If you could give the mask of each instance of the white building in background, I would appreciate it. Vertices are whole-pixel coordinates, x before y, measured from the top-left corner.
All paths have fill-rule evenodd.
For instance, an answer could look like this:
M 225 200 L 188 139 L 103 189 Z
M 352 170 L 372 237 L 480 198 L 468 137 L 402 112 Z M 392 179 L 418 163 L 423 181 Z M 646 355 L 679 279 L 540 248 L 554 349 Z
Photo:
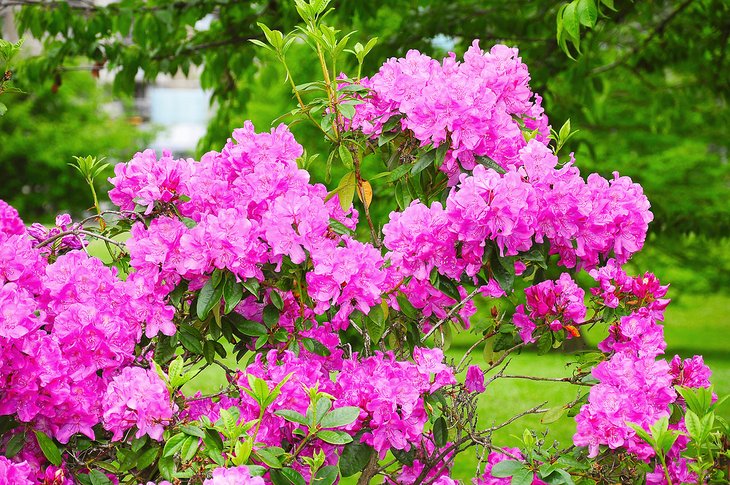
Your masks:
M 208 122 L 212 113 L 210 107 L 210 95 L 201 90 L 197 77 L 191 74 L 191 78 L 160 76 L 154 84 L 148 85 L 140 85 L 135 102 L 137 109 L 145 122 L 159 130 L 156 135 L 151 147 L 157 151 L 169 150 L 177 157 L 188 157 L 194 154 L 199 140 L 205 135 Z

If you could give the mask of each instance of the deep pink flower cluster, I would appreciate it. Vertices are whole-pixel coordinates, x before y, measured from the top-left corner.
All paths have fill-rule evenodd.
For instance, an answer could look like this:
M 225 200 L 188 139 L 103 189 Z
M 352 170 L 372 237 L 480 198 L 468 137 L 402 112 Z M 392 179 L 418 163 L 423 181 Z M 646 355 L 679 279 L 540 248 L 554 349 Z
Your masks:
M 574 443 L 578 446 L 588 446 L 590 458 L 597 456 L 601 443 L 612 449 L 623 447 L 643 459 L 653 456 L 652 448 L 641 439 L 627 423 L 635 423 L 647 429 L 659 419 L 670 415 L 669 406 L 676 398 L 676 392 L 672 386 L 672 377 L 669 371 L 669 365 L 663 360 L 657 360 L 653 357 L 639 357 L 631 351 L 623 351 L 615 354 L 607 361 L 601 363 L 593 369 L 593 376 L 601 382 L 590 389 L 589 404 L 585 405 L 576 417 L 577 431 L 574 437 Z
M 0 455 L 0 483 L 10 485 L 34 485 L 34 481 L 31 480 L 33 473 L 30 465 L 24 461 L 16 463 L 3 456 Z
M 558 280 L 548 280 L 527 288 L 525 292 L 527 300 L 526 305 L 517 305 L 513 320 L 519 330 L 520 336 L 524 342 L 534 342 L 533 332 L 539 326 L 547 326 L 550 331 L 557 332 L 567 329 L 566 337 L 571 338 L 577 331 L 575 325 L 579 325 L 584 321 L 586 314 L 584 299 L 585 292 L 574 282 L 568 273 L 562 273 Z
M 673 377 L 673 381 L 674 385 L 692 388 L 709 388 L 711 384 L 709 379 L 712 373 L 709 367 L 704 364 L 703 357 L 698 355 L 683 360 L 676 354 L 670 363 L 670 372 Z
M 441 63 L 415 50 L 409 51 L 405 58 L 388 60 L 372 78 L 362 80 L 362 85 L 371 89 L 371 96 L 358 106 L 351 125 L 369 135 L 380 135 L 385 124 L 394 116 L 401 116 L 400 125 L 403 130 L 409 130 L 422 146 L 448 144 L 449 148 L 442 169 L 452 176 L 458 175 L 460 166 L 469 171 L 476 166 L 475 156 L 488 156 L 504 167 L 516 165 L 519 151 L 525 144 L 520 123 L 528 130 L 537 130 L 537 139 L 546 144 L 549 133 L 549 126 L 541 105 L 542 100 L 539 95 L 533 95 L 528 85 L 529 75 L 526 65 L 522 63 L 517 50 L 501 45 L 494 46 L 487 54 L 479 48 L 478 41 L 474 42 L 459 63 L 453 53 Z
M 214 469 L 212 473 L 212 478 L 206 479 L 203 483 L 203 485 L 264 485 L 266 481 L 261 477 L 252 477 L 248 468 L 248 467 L 242 465 L 234 468 L 224 468 L 222 467 Z
M 670 285 L 661 285 L 656 276 L 648 272 L 641 276 L 632 277 L 626 274 L 615 259 L 610 259 L 605 266 L 591 270 L 589 274 L 599 283 L 599 287 L 591 288 L 591 293 L 596 296 L 600 296 L 604 305 L 610 308 L 616 308 L 622 303 L 637 306 L 646 307 L 648 312 L 658 319 L 663 321 L 663 311 L 671 300 L 664 298 Z
M 467 370 L 465 381 L 465 387 L 468 391 L 480 393 L 485 391 L 485 378 L 484 373 L 481 368 L 477 365 L 471 365 Z
M 161 440 L 164 427 L 169 423 L 174 411 L 173 407 L 170 402 L 170 395 L 165 383 L 161 380 L 154 369 L 143 369 L 139 367 L 127 367 L 109 383 L 102 399 L 104 428 L 113 432 L 113 440 L 120 440 L 125 432 L 134 426 L 137 426 L 136 439 L 146 434 L 157 441 Z

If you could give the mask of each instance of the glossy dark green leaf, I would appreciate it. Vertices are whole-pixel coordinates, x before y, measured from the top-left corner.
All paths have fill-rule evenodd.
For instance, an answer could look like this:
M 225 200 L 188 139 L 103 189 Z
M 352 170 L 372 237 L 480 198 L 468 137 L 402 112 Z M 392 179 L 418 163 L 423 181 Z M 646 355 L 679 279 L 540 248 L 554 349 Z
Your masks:
M 48 460 L 48 461 L 57 466 L 60 466 L 62 462 L 62 458 L 61 451 L 52 439 L 43 432 L 38 430 L 34 430 L 38 443 L 44 455 Z

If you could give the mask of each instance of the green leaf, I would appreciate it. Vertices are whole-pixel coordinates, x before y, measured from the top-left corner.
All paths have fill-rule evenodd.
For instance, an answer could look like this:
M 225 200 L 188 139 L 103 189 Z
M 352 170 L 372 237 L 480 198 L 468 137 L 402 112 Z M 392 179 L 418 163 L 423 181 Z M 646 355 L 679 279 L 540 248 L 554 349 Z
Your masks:
M 375 452 L 373 448 L 366 444 L 360 442 L 358 438 L 344 447 L 338 464 L 342 477 L 348 477 L 356 474 L 364 469 L 368 463 L 371 457 Z
M 352 231 L 346 226 L 342 223 L 334 219 L 329 219 L 329 225 L 333 232 L 340 235 L 352 235 Z
M 408 450 L 401 450 L 391 447 L 390 450 L 394 457 L 401 463 L 409 467 L 413 465 L 415 458 L 415 447 L 411 446 Z
M 318 432 L 316 436 L 323 441 L 327 443 L 337 445 L 341 445 L 349 443 L 353 441 L 352 437 L 348 433 L 341 431 L 327 430 L 323 430 Z
M 184 462 L 188 462 L 194 457 L 198 450 L 200 442 L 199 437 L 189 436 L 184 441 L 180 451 L 181 459 Z
M 279 470 L 273 469 L 269 470 L 272 483 L 275 485 L 306 485 L 306 482 L 300 473 L 292 468 L 287 467 Z
M 8 458 L 11 458 L 18 454 L 25 444 L 26 440 L 25 432 L 16 434 L 7 442 L 4 455 Z
M 547 331 L 541 335 L 537 342 L 537 355 L 545 355 L 551 350 L 553 341 L 552 336 L 552 331 Z
M 245 335 L 253 337 L 259 337 L 267 334 L 268 332 L 265 326 L 259 323 L 248 320 L 245 320 L 238 323 L 236 327 L 239 331 Z
M 300 340 L 302 346 L 308 351 L 317 355 L 324 356 L 330 356 L 330 350 L 317 340 L 307 337 L 305 337 Z
M 348 425 L 354 422 L 360 414 L 360 407 L 346 406 L 334 409 L 333 409 L 323 417 L 320 423 L 321 428 L 334 428 Z
M 263 321 L 266 326 L 270 328 L 277 324 L 278 324 L 280 316 L 280 312 L 275 306 L 271 305 L 267 305 L 263 311 Z
M 562 21 L 563 19 L 563 25 L 566 31 L 574 40 L 578 40 L 580 37 L 580 22 L 578 17 L 577 8 L 577 3 L 575 0 L 567 5 L 563 12 Z
M 34 430 L 38 443 L 45 457 L 55 466 L 60 466 L 62 462 L 62 457 L 61 452 L 53 440 L 43 432 L 38 430 Z
M 541 424 L 549 424 L 554 422 L 558 420 L 563 417 L 567 410 L 565 406 L 558 406 L 550 409 L 545 413 L 541 419 Z
M 258 459 L 270 467 L 276 469 L 282 468 L 282 465 L 280 461 L 277 456 L 273 454 L 270 450 L 264 448 L 255 451 L 255 455 L 259 458 Z
M 4 116 L 5 114 L 8 110 L 7 106 L 4 103 L 0 102 L 0 116 Z
M 347 211 L 352 205 L 356 188 L 356 177 L 354 172 L 349 172 L 343 176 L 338 185 L 336 191 L 339 197 L 340 204 L 343 211 Z
M 509 349 L 514 346 L 515 342 L 513 334 L 498 333 L 495 337 L 493 347 L 493 352 L 498 352 L 503 351 Z
M 646 442 L 654 447 L 656 443 L 652 437 L 647 431 L 637 424 L 629 422 L 625 423 L 630 426 L 633 430 L 634 429 L 638 436 Z
M 306 417 L 300 413 L 292 410 L 284 409 L 276 410 L 274 414 L 283 418 L 288 421 L 301 424 L 308 426 L 308 423 Z
M 670 431 L 663 434 L 658 442 L 659 448 L 660 446 L 665 456 L 669 451 L 673 445 L 679 437 L 679 433 L 675 431 Z
M 247 291 L 258 299 L 258 294 L 260 286 L 259 281 L 254 278 L 250 278 L 242 283 L 242 284 Z
M 326 466 L 319 469 L 316 474 L 314 478 L 311 482 L 311 485 L 332 485 L 336 481 L 338 477 L 339 471 L 337 466 Z
M 175 463 L 172 457 L 162 457 L 158 462 L 158 468 L 163 478 L 167 480 L 173 480 L 173 475 L 175 472 Z M 222 461 L 219 465 L 223 465 Z
M 597 7 L 594 0 L 579 0 L 576 9 L 579 21 L 583 25 L 589 28 L 593 28 L 596 23 L 598 15 Z
M 224 284 L 223 297 L 225 302 L 224 313 L 228 314 L 239 304 L 243 296 L 243 285 L 240 283 L 235 281 L 235 278 L 228 278 Z
M 443 417 L 440 417 L 434 422 L 433 427 L 434 441 L 437 447 L 441 448 L 445 446 L 448 441 L 448 429 L 446 421 Z
M 601 1 L 605 6 L 614 11 L 616 11 L 616 9 L 614 5 L 614 0 L 601 0 Z
M 512 258 L 503 258 L 499 256 L 498 251 L 492 251 L 490 259 L 490 264 L 491 274 L 505 292 L 508 293 L 512 290 L 515 279 L 515 275 L 514 262 Z
M 532 485 L 534 478 L 534 472 L 524 468 L 516 471 L 512 476 L 511 485 Z
M 273 290 L 269 295 L 271 301 L 278 310 L 283 310 L 284 304 L 283 300 L 280 294 L 275 290 Z
M 490 168 L 498 173 L 503 174 L 507 171 L 502 167 L 495 161 L 489 157 L 485 156 L 476 156 L 474 160 L 488 168 Z
M 215 288 L 214 285 L 213 280 L 211 277 L 201 289 L 199 293 L 196 308 L 196 312 L 198 317 L 201 321 L 205 320 L 215 305 L 219 304 L 223 293 L 222 288 Z
M 88 475 L 89 475 L 90 483 L 93 485 L 111 485 L 112 483 L 110 479 L 102 472 L 98 470 L 91 470 Z
M 685 425 L 690 436 L 694 440 L 699 440 L 702 434 L 702 423 L 700 419 L 696 413 L 688 409 L 685 415 Z
M 403 293 L 399 292 L 396 297 L 401 312 L 411 319 L 418 319 L 419 313 Z
M 365 320 L 366 329 L 373 344 L 377 344 L 380 340 L 385 330 L 384 320 L 382 310 L 379 306 L 376 306 L 371 309 Z M 379 309 L 379 313 L 375 311 Z M 376 316 L 372 314 L 377 313 Z
M 502 478 L 511 477 L 516 474 L 520 470 L 525 470 L 523 463 L 515 460 L 504 460 L 495 464 L 491 469 L 491 473 L 493 477 Z
M 139 470 L 143 470 L 148 467 L 154 462 L 158 455 L 159 447 L 147 448 L 137 459 L 136 468 Z
M 398 165 L 388 176 L 385 182 L 391 183 L 395 182 L 400 179 L 411 169 L 411 165 Z
M 182 447 L 183 443 L 188 436 L 182 433 L 178 433 L 167 440 L 164 446 L 162 455 L 164 459 L 165 458 L 174 456 L 180 449 Z
M 425 153 L 418 159 L 414 165 L 411 170 L 411 174 L 415 175 L 421 172 L 428 167 L 434 163 L 436 155 L 436 150 L 432 149 Z
M 198 355 L 203 354 L 202 342 L 202 337 L 199 331 L 195 328 L 186 324 L 180 324 L 178 327 L 178 337 L 184 348 Z
M 447 152 L 449 147 L 449 144 L 443 141 L 436 150 L 435 153 L 434 165 L 438 168 L 440 168 L 444 161 Z

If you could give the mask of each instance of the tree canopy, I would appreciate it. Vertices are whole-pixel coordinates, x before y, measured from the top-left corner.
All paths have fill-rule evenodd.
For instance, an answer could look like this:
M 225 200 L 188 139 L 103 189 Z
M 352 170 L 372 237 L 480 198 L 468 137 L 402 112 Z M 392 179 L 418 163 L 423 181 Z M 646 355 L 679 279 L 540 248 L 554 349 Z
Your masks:
M 555 125 L 572 116 L 572 126 L 581 131 L 566 146 L 578 154 L 583 168 L 603 172 L 610 165 L 645 185 L 657 217 L 653 229 L 726 237 L 730 230 L 726 129 L 730 126 L 727 105 L 730 82 L 727 54 L 730 32 L 730 5 L 720 0 L 699 0 L 639 2 L 599 0 L 516 2 L 499 0 L 423 1 L 401 0 L 364 2 L 343 0 L 334 3 L 337 25 L 358 30 L 349 44 L 375 35 L 380 39 L 365 61 L 363 76 L 374 71 L 387 55 L 402 54 L 412 47 L 437 56 L 450 49 L 460 54 L 477 38 L 485 48 L 496 42 L 518 47 L 531 68 L 533 89 L 544 96 L 546 109 Z M 59 83 L 79 57 L 87 59 L 87 68 L 93 73 L 108 67 L 115 75 L 115 90 L 132 93 L 139 71 L 146 81 L 152 81 L 161 73 L 186 75 L 198 68 L 202 87 L 211 91 L 216 110 L 200 151 L 219 145 L 245 116 L 271 121 L 279 107 L 268 109 L 261 99 L 275 99 L 267 93 L 272 89 L 288 90 L 278 69 L 272 69 L 268 54 L 249 41 L 264 39 L 258 21 L 285 32 L 295 27 L 298 18 L 293 1 L 237 2 L 226 0 L 166 1 L 126 0 L 100 5 L 84 2 L 12 0 L 4 6 L 22 6 L 17 13 L 18 32 L 44 40 L 44 53 L 32 60 L 24 74 L 31 80 L 54 79 Z M 291 60 L 293 77 L 312 67 L 298 64 L 295 45 Z M 259 112 L 249 114 L 253 105 Z

